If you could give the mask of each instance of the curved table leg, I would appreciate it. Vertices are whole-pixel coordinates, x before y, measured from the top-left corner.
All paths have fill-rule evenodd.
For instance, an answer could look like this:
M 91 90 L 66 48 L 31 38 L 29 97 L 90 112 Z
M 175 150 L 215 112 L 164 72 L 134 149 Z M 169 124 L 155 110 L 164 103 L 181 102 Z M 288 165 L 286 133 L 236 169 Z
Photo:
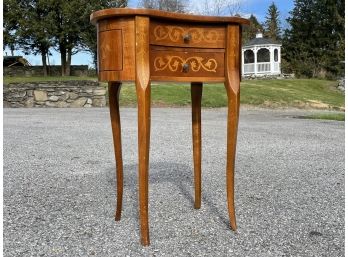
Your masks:
M 122 154 L 121 133 L 121 129 L 119 107 L 119 95 L 121 87 L 121 82 L 109 82 L 108 85 L 109 101 L 109 105 L 111 121 L 113 137 L 115 158 L 116 162 L 116 169 L 117 191 L 117 200 L 116 207 L 115 220 L 118 221 L 121 219 L 122 204 L 123 188 L 123 169 Z
M 201 105 L 202 93 L 203 83 L 198 82 L 194 83 L 191 83 L 191 91 L 192 113 L 192 130 L 193 148 L 194 170 L 195 197 L 194 208 L 198 210 L 201 206 Z
M 239 108 L 239 94 L 234 94 L 230 89 L 230 84 L 225 82 L 226 90 L 230 92 L 228 98 L 228 110 L 227 133 L 227 155 L 226 178 L 227 198 L 230 223 L 232 229 L 235 230 L 237 229 L 235 212 L 234 197 L 234 182 L 235 160 L 236 151 L 237 135 L 238 126 Z
M 136 74 L 136 81 L 135 79 L 138 107 L 138 150 L 139 172 L 139 207 L 140 223 L 141 241 L 142 245 L 146 246 L 150 244 L 148 216 L 148 180 L 149 158 L 150 136 L 150 96 L 151 92 L 150 83 L 149 54 L 149 17 L 136 16 L 135 21 L 136 35 L 136 68 L 135 66 Z
M 227 154 L 226 177 L 227 199 L 228 209 L 231 228 L 235 231 L 237 229 L 235 212 L 234 195 L 234 180 L 235 162 L 237 138 L 238 123 L 239 117 L 240 93 L 240 58 L 241 48 L 240 50 L 241 42 L 241 27 L 234 25 L 228 25 L 227 30 L 227 42 L 231 42 L 226 48 L 226 59 L 225 67 L 226 75 L 225 86 L 228 97 L 228 110 L 227 133 Z

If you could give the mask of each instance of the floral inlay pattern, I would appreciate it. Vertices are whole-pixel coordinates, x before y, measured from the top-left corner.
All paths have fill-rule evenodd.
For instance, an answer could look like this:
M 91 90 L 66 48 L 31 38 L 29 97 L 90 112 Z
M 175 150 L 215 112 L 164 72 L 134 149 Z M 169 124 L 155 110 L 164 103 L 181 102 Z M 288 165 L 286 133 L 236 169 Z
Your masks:
M 219 34 L 217 31 L 213 30 L 206 30 L 199 28 L 184 28 L 176 26 L 163 26 L 159 25 L 155 27 L 154 32 L 155 39 L 159 41 L 169 39 L 173 42 L 180 42 L 182 41 L 184 36 L 186 35 L 190 35 L 191 37 L 190 41 L 193 43 L 214 43 L 218 41 L 219 39 Z
M 168 56 L 170 55 L 163 57 L 156 57 L 154 61 L 154 63 L 155 71 L 159 71 L 163 70 L 168 69 L 173 72 L 179 71 L 179 67 L 181 70 L 185 64 L 189 64 L 190 69 L 194 72 L 198 72 L 202 69 L 209 72 L 216 72 L 216 70 L 218 65 L 216 60 L 212 58 L 208 59 L 208 60 L 202 57 L 197 56 L 189 57 L 185 59 L 179 56 Z
M 109 56 L 111 52 L 111 48 L 109 44 L 105 43 L 101 44 L 100 45 L 100 50 L 99 55 L 100 53 L 100 59 L 102 60 L 106 60 Z

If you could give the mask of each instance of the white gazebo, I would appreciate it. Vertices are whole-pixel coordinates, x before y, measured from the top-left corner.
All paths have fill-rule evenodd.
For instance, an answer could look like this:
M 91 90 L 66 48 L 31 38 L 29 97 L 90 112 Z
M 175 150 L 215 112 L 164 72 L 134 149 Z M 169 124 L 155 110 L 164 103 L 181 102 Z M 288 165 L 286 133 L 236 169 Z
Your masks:
M 281 44 L 276 42 L 269 38 L 264 38 L 262 33 L 257 33 L 255 38 L 246 43 L 242 48 L 242 75 L 245 76 L 253 75 L 257 76 L 268 75 L 277 75 L 281 73 Z

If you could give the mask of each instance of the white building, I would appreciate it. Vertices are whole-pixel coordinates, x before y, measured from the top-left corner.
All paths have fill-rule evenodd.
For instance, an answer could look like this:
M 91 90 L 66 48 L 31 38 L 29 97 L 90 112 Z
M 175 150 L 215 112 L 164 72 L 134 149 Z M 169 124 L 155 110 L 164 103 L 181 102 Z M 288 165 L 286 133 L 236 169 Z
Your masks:
M 246 43 L 242 48 L 242 75 L 244 76 L 253 75 L 257 76 L 266 75 L 276 75 L 281 73 L 281 44 L 273 41 L 272 39 L 263 37 L 262 33 L 257 33 L 255 38 Z

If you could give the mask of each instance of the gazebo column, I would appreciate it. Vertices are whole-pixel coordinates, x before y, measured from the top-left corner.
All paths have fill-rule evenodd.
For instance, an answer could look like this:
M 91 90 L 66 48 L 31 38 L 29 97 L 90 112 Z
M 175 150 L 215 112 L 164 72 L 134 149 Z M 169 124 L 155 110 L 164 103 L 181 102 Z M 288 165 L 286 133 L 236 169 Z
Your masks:
M 244 64 L 245 54 L 245 50 L 242 50 L 241 61 L 241 62 L 242 75 L 244 75 Z
M 269 50 L 270 52 L 270 73 L 274 73 L 274 50 L 273 46 L 270 46 Z
M 278 67 L 279 70 L 278 71 L 281 75 L 281 47 L 277 47 L 278 51 L 278 63 L 279 67 L 278 65 L 279 69 Z
M 254 54 L 254 74 L 256 75 L 258 71 L 257 68 L 257 49 L 255 46 L 253 50 Z

